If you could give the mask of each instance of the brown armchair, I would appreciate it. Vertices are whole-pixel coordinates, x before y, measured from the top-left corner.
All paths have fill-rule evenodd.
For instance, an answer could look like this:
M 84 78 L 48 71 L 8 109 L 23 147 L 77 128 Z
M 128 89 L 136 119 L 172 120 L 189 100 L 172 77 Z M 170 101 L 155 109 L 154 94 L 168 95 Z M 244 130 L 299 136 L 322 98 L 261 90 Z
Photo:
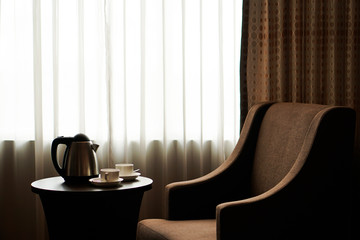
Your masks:
M 355 111 L 349 108 L 311 104 L 289 103 L 262 103 L 251 108 L 244 123 L 239 140 L 233 152 L 223 164 L 205 176 L 192 180 L 173 183 L 166 186 L 166 197 L 167 219 L 145 219 L 138 223 L 137 240 L 191 240 L 278 239 L 346 239 L 348 234 L 350 196 L 349 189 L 349 180 L 355 125 Z

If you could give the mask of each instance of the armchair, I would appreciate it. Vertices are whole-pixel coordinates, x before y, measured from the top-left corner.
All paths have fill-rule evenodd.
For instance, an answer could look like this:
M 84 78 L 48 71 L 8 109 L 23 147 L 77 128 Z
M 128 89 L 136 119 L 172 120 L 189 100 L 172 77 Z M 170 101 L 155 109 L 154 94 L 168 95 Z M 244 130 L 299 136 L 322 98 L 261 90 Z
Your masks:
M 351 161 L 355 127 L 355 111 L 350 108 L 312 104 L 290 103 L 261 103 L 252 107 L 247 116 L 237 144 L 231 155 L 218 168 L 206 175 L 192 180 L 172 183 L 166 186 L 166 219 L 146 219 L 138 222 L 137 240 L 189 240 L 280 239 L 347 239 L 350 197 L 349 189 L 350 165 Z

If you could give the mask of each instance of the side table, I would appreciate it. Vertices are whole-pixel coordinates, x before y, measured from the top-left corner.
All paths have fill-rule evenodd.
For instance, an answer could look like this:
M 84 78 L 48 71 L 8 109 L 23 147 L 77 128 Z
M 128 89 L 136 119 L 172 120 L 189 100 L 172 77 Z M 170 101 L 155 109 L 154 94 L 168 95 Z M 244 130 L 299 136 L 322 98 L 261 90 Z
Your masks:
M 135 240 L 138 218 L 143 195 L 144 192 L 152 188 L 152 179 L 144 177 L 138 177 L 135 181 L 127 182 L 122 182 L 120 186 L 102 188 L 94 186 L 89 183 L 75 184 L 67 184 L 62 177 L 53 177 L 35 181 L 31 184 L 31 188 L 34 193 L 39 194 L 43 207 L 46 219 L 50 239 L 114 239 Z

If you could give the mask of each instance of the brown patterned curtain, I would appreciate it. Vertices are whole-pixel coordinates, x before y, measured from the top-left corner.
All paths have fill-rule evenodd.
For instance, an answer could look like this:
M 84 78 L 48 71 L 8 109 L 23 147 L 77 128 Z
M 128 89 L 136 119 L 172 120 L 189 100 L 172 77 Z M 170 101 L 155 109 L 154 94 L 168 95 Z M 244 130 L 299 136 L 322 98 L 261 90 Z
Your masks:
M 332 105 L 349 106 L 355 109 L 357 113 L 357 125 L 353 167 L 355 203 L 360 201 L 360 52 L 360 0 L 244 0 L 243 17 L 243 32 L 240 69 L 241 107 L 242 124 L 248 111 L 253 104 L 264 101 L 281 101 L 325 104 Z M 358 221 L 359 217 L 354 216 Z
M 240 72 L 241 76 L 240 84 L 241 90 L 241 116 L 243 121 L 249 108 L 255 103 L 265 101 L 282 101 L 312 103 L 347 106 L 354 108 L 357 112 L 357 126 L 355 150 L 356 163 L 359 167 L 360 151 L 360 0 L 244 0 L 242 51 Z

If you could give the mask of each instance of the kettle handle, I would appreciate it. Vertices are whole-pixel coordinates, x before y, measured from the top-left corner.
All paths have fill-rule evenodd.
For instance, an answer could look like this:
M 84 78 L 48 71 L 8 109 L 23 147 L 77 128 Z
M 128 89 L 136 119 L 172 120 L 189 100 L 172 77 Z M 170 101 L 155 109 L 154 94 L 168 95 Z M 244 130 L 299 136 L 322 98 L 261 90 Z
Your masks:
M 51 155 L 53 164 L 56 170 L 59 174 L 60 176 L 64 177 L 65 170 L 62 167 L 61 168 L 57 159 L 57 149 L 59 144 L 66 144 L 68 149 L 73 141 L 74 138 L 64 137 L 61 136 L 54 139 L 51 146 Z M 64 165 L 65 161 L 64 163 L 63 161 L 63 167 Z M 69 149 L 65 150 L 67 151 Z

